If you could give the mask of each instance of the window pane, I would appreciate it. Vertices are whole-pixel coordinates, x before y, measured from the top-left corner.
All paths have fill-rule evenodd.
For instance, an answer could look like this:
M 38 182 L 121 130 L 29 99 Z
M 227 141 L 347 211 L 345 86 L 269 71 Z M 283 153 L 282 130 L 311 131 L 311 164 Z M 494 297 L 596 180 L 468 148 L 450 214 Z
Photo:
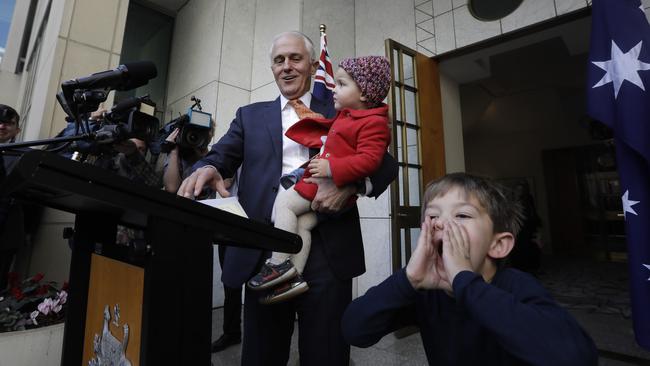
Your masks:
M 414 59 L 410 55 L 404 54 L 403 55 L 403 64 L 404 80 L 404 84 L 414 87 L 415 87 L 414 70 Z
M 420 170 L 419 168 L 408 168 L 409 190 L 409 206 L 420 206 L 420 178 L 419 174 Z
M 406 246 L 405 229 L 401 228 L 403 229 L 400 229 L 400 243 L 401 263 L 401 267 L 407 266 L 406 265 L 406 255 L 405 250 Z
M 403 168 L 399 166 L 398 175 L 399 195 L 399 206 L 404 206 L 404 199 L 405 195 L 404 190 L 404 186 L 405 186 L 403 178 Z
M 394 86 L 394 93 L 395 97 L 394 104 L 394 111 L 395 109 L 394 119 L 400 121 L 402 120 L 401 101 L 401 87 L 398 87 Z
M 394 49 L 393 52 L 393 66 L 394 80 L 400 82 L 399 67 L 399 53 L 398 51 Z
M 418 150 L 418 130 L 411 128 L 407 127 L 406 130 L 407 143 L 408 163 L 411 164 L 415 164 L 420 165 Z
M 416 228 L 410 228 L 410 232 L 411 238 L 410 242 L 411 246 L 411 253 L 413 253 L 414 252 L 416 247 L 417 247 L 417 243 L 420 233 L 421 229 L 418 227 Z
M 397 156 L 395 157 L 398 161 L 399 162 L 403 162 L 402 147 L 403 143 L 402 136 L 402 129 L 405 128 L 401 125 L 397 125 L 396 128 L 396 133 L 395 138 L 397 149 Z
M 417 120 L 416 111 L 416 104 L 415 93 L 409 90 L 405 90 L 405 121 L 412 124 L 418 124 Z

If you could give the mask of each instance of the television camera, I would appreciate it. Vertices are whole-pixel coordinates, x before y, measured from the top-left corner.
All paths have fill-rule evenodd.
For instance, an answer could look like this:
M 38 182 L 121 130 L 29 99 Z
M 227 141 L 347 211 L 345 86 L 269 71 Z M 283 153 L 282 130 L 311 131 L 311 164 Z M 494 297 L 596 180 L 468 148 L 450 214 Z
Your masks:
M 57 100 L 67 115 L 66 120 L 74 123 L 74 129 L 59 137 L 47 139 L 8 144 L 0 144 L 0 151 L 9 151 L 31 146 L 48 145 L 57 145 L 52 151 L 59 151 L 69 147 L 72 142 L 79 141 L 78 146 L 85 146 L 89 149 L 94 149 L 102 145 L 107 146 L 131 138 L 137 138 L 150 141 L 153 137 L 158 127 L 158 119 L 153 116 L 155 105 L 148 96 L 129 98 L 115 105 L 109 112 L 105 113 L 101 121 L 93 121 L 89 118 L 92 112 L 97 110 L 102 102 L 106 101 L 110 90 L 130 90 L 147 84 L 149 80 L 157 76 L 157 70 L 152 61 L 139 61 L 120 65 L 115 69 L 92 74 L 88 76 L 64 81 L 61 85 L 61 90 L 57 95 Z
M 192 95 L 191 100 L 194 104 L 188 109 L 186 113 L 167 123 L 160 131 L 160 148 L 162 153 L 168 153 L 175 148 L 177 145 L 181 151 L 187 150 L 200 151 L 206 149 L 211 139 L 213 122 L 210 114 L 202 111 L 201 100 Z M 173 142 L 167 141 L 167 137 L 176 129 L 180 130 Z

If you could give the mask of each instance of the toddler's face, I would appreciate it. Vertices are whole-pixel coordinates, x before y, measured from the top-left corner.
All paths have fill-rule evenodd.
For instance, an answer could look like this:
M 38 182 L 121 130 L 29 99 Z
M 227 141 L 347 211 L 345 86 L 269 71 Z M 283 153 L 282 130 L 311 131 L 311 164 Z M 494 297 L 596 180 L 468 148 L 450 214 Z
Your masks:
M 338 68 L 335 74 L 335 81 L 336 85 L 333 94 L 333 98 L 336 111 L 344 108 L 357 109 L 365 109 L 365 104 L 363 103 L 366 99 L 362 97 L 361 91 L 356 83 L 348 73 L 342 68 Z
M 485 263 L 490 245 L 494 237 L 493 227 L 493 223 L 489 216 L 487 211 L 472 194 L 468 194 L 464 190 L 454 187 L 443 195 L 439 196 L 428 202 L 424 214 L 432 218 L 433 224 L 433 243 L 438 253 L 442 255 L 443 241 L 443 233 L 449 227 L 448 223 L 452 220 L 460 224 L 461 228 L 465 230 L 469 241 L 470 255 L 470 261 L 472 265 L 472 269 L 477 272 L 481 272 Z

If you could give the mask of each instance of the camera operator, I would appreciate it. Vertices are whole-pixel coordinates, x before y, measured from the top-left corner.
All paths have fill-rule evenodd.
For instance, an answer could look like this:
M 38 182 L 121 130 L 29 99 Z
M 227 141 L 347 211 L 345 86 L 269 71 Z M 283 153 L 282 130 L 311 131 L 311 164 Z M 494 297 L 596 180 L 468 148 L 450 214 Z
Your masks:
M 19 124 L 19 116 L 17 112 L 11 107 L 0 103 L 0 143 L 5 143 L 14 142 L 17 135 L 20 131 Z
M 0 196 L 0 290 L 6 289 L 7 283 L 7 274 L 11 267 L 14 258 L 19 249 L 25 245 L 25 226 L 23 205 L 17 202 L 10 197 Z M 20 130 L 19 123 L 20 118 L 17 112 L 13 108 L 0 103 L 0 143 L 13 143 Z M 0 168 L 3 170 L 0 177 L 0 182 L 4 179 L 4 175 L 11 170 L 12 166 L 18 159 L 20 155 L 7 154 L 1 153 L 0 156 L 2 160 Z
M 164 189 L 171 193 L 176 193 L 181 184 L 181 182 L 193 172 L 192 167 L 199 159 L 206 155 L 208 151 L 207 144 L 195 147 L 190 147 L 180 146 L 176 142 L 181 131 L 177 126 L 168 136 L 165 140 L 168 144 L 172 144 L 173 146 L 166 158 L 164 165 L 163 181 Z M 214 126 L 209 131 L 209 140 L 212 139 L 214 132 Z
M 160 187 L 160 175 L 156 173 L 154 168 L 146 159 L 146 154 L 148 147 L 147 141 L 135 138 L 133 138 L 117 143 L 113 146 L 114 150 L 118 152 L 110 162 L 109 168 L 116 172 L 118 175 L 126 177 L 134 181 L 137 181 L 156 188 Z
M 156 173 L 154 167 L 146 159 L 146 155 L 148 147 L 148 142 L 144 140 L 136 138 L 131 138 L 126 140 L 111 144 L 109 150 L 98 152 L 91 152 L 84 162 L 92 164 L 114 172 L 116 174 L 127 178 L 156 188 L 160 187 L 160 174 Z M 104 119 L 104 115 L 107 111 L 102 104 L 98 109 L 90 114 L 88 121 L 92 131 L 94 132 Z M 71 124 L 62 131 L 56 136 L 70 136 L 75 134 L 74 124 Z M 64 150 L 61 154 L 65 156 L 70 156 L 72 152 Z

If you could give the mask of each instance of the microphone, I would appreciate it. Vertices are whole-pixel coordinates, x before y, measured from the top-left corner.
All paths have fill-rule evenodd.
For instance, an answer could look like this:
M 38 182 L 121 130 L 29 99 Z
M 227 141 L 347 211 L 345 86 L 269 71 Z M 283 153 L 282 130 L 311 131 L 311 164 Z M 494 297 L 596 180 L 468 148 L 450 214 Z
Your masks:
M 61 84 L 63 90 L 68 93 L 78 89 L 86 90 L 95 89 L 112 89 L 121 91 L 126 90 L 130 90 L 147 84 L 149 80 L 157 76 L 157 70 L 155 64 L 150 61 L 138 61 L 119 65 L 116 69 L 95 73 L 88 76 L 66 81 Z
M 104 114 L 105 118 L 110 121 L 120 117 L 123 113 L 128 111 L 135 107 L 139 108 L 142 104 L 147 102 L 152 103 L 150 99 L 148 94 L 140 97 L 133 97 L 127 98 L 113 106 L 110 111 Z

